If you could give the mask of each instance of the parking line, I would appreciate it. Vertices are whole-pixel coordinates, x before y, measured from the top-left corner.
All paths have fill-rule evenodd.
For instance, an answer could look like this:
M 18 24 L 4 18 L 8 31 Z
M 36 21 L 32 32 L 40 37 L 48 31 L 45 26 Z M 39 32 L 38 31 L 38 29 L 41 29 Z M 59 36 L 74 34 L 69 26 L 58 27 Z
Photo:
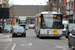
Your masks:
M 16 43 L 15 43 L 12 48 L 11 50 L 14 50 L 16 45 Z

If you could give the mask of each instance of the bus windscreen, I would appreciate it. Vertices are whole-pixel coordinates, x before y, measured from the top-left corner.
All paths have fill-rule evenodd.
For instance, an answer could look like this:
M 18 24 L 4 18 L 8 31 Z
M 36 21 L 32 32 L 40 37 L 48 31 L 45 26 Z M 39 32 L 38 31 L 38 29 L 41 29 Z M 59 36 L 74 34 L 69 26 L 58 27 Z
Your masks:
M 52 15 L 48 14 L 50 15 L 46 14 L 44 16 L 43 14 L 41 25 L 42 28 L 46 28 L 49 29 L 47 28 L 57 29 L 61 29 L 62 27 L 62 15 L 56 14 L 58 15 Z

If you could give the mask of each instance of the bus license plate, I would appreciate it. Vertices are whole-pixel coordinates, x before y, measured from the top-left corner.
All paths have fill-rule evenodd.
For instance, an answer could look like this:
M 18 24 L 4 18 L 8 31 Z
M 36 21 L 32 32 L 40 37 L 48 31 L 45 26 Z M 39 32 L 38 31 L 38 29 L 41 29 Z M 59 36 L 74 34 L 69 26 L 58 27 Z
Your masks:
M 49 35 L 52 36 L 54 35 Z
M 49 34 L 49 31 L 47 31 L 47 34 Z

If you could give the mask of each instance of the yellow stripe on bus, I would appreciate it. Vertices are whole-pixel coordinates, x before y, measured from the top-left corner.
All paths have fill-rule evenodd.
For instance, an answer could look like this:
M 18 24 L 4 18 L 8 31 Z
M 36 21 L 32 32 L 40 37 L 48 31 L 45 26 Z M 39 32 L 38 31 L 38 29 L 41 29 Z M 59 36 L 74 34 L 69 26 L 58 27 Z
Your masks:
M 53 35 L 57 35 L 58 33 L 58 29 L 54 29 Z

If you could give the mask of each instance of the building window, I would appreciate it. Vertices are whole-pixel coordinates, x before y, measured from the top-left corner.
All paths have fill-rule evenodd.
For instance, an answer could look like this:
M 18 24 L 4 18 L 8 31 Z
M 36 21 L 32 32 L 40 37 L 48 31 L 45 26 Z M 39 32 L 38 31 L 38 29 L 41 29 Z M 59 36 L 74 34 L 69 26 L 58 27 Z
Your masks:
M 72 9 L 74 5 L 74 2 L 71 2 L 70 5 L 70 9 Z
M 57 4 L 57 0 L 53 0 L 53 3 L 56 4 Z

